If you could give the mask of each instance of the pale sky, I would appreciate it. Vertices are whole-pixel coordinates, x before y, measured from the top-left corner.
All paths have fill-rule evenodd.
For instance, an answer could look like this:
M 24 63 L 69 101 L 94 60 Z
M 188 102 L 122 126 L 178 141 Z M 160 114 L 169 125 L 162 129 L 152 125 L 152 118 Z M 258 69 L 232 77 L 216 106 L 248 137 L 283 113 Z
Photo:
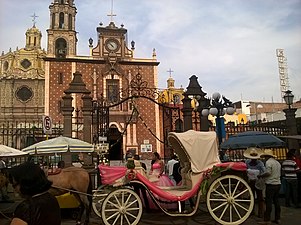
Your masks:
M 195 74 L 200 84 L 209 97 L 216 91 L 233 101 L 243 100 L 273 102 L 281 102 L 280 83 L 276 53 L 276 49 L 283 48 L 288 62 L 289 89 L 293 91 L 296 100 L 301 99 L 301 0 L 179 0 L 114 0 L 113 12 L 117 15 L 113 20 L 119 28 L 122 23 L 128 31 L 128 45 L 133 39 L 136 43 L 135 57 L 142 58 L 151 58 L 153 48 L 156 49 L 159 64 L 158 68 L 159 88 L 166 88 L 169 75 L 167 71 L 171 68 L 176 87 L 188 87 L 189 77 Z M 49 26 L 49 6 L 52 0 L 0 0 L 0 51 L 7 52 L 11 46 L 14 51 L 17 46 L 21 48 L 25 47 L 25 31 L 33 25 L 31 15 L 35 14 L 39 16 L 36 20 L 36 27 L 42 31 L 42 47 L 46 49 L 47 37 L 46 30 Z M 76 31 L 78 31 L 78 55 L 89 55 L 88 40 L 91 36 L 96 44 L 97 35 L 96 28 L 101 21 L 106 27 L 111 19 L 107 15 L 111 10 L 111 0 L 74 0 L 77 8 L 76 25 Z

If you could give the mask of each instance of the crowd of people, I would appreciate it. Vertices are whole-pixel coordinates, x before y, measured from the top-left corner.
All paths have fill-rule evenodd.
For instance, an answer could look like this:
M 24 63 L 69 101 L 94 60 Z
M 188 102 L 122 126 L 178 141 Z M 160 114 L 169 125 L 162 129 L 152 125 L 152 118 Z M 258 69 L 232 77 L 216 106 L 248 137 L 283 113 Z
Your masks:
M 296 149 L 290 149 L 287 153 L 286 160 L 279 162 L 271 149 L 248 148 L 244 152 L 245 161 L 247 168 L 248 181 L 256 199 L 258 206 L 257 216 L 264 219 L 258 224 L 270 224 L 272 219 L 274 223 L 280 224 L 281 214 L 281 209 L 279 201 L 280 188 L 284 188 L 286 207 L 300 207 L 301 193 L 301 160 L 296 154 Z M 60 209 L 56 199 L 48 193 L 51 183 L 47 178 L 43 170 L 32 162 L 27 162 L 10 169 L 11 181 L 16 192 L 20 193 L 20 195 L 24 197 L 24 201 L 16 208 L 11 225 L 42 224 L 38 221 L 43 221 L 43 225 L 46 221 L 53 225 L 60 224 Z M 175 154 L 171 154 L 170 158 L 165 165 L 159 154 L 155 151 L 149 169 L 140 159 L 137 154 L 133 157 L 136 161 L 140 162 L 148 177 L 155 185 L 162 186 L 173 186 L 178 185 L 181 180 L 180 168 L 180 164 L 179 160 Z M 5 162 L 0 159 L 0 170 L 5 170 Z M 228 156 L 229 152 L 225 152 L 222 159 L 229 161 Z M 1 189 L 2 198 L 6 198 L 7 194 L 5 190 Z M 275 215 L 272 216 L 272 210 L 274 204 Z M 51 213 L 48 209 L 51 204 Z
M 301 200 L 301 164 L 300 155 L 296 155 L 296 149 L 290 149 L 287 153 L 286 158 L 283 162 L 278 161 L 276 156 L 271 149 L 263 149 L 251 147 L 244 151 L 244 158 L 246 158 L 245 162 L 247 166 L 248 181 L 251 188 L 256 199 L 258 212 L 257 211 L 257 216 L 264 219 L 257 224 L 272 224 L 270 223 L 281 224 L 281 209 L 279 201 L 279 195 L 283 193 L 285 198 L 285 203 L 286 207 L 292 207 L 299 208 Z M 229 154 L 229 149 L 220 155 L 222 162 L 226 162 L 231 161 Z M 274 204 L 274 209 L 275 215 L 271 216 L 272 210 Z

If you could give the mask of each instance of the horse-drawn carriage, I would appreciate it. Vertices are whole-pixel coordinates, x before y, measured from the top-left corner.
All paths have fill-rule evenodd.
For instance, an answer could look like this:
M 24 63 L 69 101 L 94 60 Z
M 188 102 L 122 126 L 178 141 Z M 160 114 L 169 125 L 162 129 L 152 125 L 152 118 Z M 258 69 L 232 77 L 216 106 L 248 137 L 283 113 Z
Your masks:
M 200 202 L 205 200 L 210 215 L 220 224 L 229 224 L 233 225 L 243 223 L 250 215 L 253 209 L 254 203 L 254 198 L 251 189 L 245 180 L 246 170 L 246 166 L 244 162 L 221 163 L 218 154 L 218 147 L 215 132 L 199 132 L 191 130 L 183 133 L 169 133 L 168 140 L 175 152 L 179 157 L 182 168 L 181 170 L 182 180 L 181 185 L 169 187 L 160 187 L 154 184 L 142 168 L 113 167 L 101 165 L 99 168 L 102 180 L 102 185 L 94 192 L 92 204 L 94 212 L 103 219 L 105 225 L 118 224 L 124 224 L 133 225 L 138 224 L 141 218 L 146 198 L 153 201 L 157 207 L 163 211 L 166 215 L 183 217 L 194 215 L 199 209 Z M 194 203 L 190 210 L 184 210 L 183 207 L 186 200 L 192 200 Z M 174 204 L 176 208 L 171 209 L 165 205 Z

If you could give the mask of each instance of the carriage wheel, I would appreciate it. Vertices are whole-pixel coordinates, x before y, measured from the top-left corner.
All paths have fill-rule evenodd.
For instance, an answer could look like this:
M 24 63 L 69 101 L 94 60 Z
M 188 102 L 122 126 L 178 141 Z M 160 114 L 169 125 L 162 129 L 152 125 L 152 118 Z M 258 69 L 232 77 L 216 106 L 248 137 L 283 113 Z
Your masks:
M 140 198 L 133 190 L 124 188 L 122 189 L 118 189 L 110 193 L 105 199 L 102 204 L 101 217 L 105 225 L 113 225 L 117 224 L 124 225 L 134 225 L 138 224 L 141 218 L 142 214 L 142 202 Z
M 254 197 L 251 189 L 247 182 L 243 179 L 237 176 L 233 175 L 227 175 L 218 178 L 211 184 L 207 194 L 207 207 L 209 212 L 214 219 L 219 223 L 225 225 L 237 225 L 243 223 L 250 215 L 253 209 L 254 203 Z
M 97 216 L 101 217 L 101 207 L 103 202 L 106 197 L 111 191 L 110 186 L 108 185 L 101 185 L 93 194 L 92 203 L 92 207 L 94 212 Z

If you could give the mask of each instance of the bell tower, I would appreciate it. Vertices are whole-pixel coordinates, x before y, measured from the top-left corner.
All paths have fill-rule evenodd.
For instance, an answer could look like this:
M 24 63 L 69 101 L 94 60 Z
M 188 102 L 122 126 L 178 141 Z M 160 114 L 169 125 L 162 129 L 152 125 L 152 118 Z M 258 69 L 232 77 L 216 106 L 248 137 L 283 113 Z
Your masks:
M 72 57 L 76 55 L 76 48 L 77 40 L 75 28 L 75 18 L 77 10 L 74 4 L 74 0 L 54 0 L 49 7 L 50 11 L 50 26 L 47 30 L 48 36 L 47 53 L 48 57 L 64 58 Z
M 35 14 L 31 17 L 33 17 L 33 27 L 27 30 L 26 33 L 26 44 L 25 49 L 28 50 L 37 49 L 41 49 L 41 41 L 42 35 L 40 30 L 35 27 L 36 22 L 35 20 L 37 16 Z

